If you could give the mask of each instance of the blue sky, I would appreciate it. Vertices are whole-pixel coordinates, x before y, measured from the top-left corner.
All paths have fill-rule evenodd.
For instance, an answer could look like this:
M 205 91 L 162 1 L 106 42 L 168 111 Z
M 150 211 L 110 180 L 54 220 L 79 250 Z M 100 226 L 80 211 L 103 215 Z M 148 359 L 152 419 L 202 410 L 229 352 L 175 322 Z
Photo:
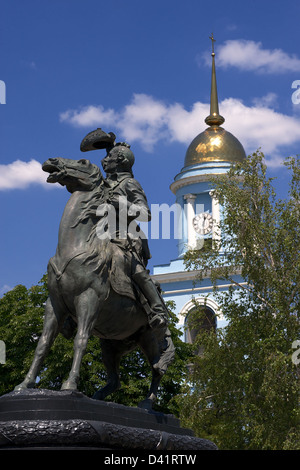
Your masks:
M 68 197 L 66 189 L 45 183 L 47 175 L 41 170 L 41 163 L 53 156 L 78 159 L 84 157 L 79 148 L 82 137 L 97 127 L 116 133 L 118 141 L 129 141 L 136 158 L 134 173 L 144 188 L 150 204 L 174 203 L 174 197 L 168 187 L 182 167 L 187 146 L 196 135 L 205 129 L 204 119 L 209 113 L 211 47 L 209 36 L 214 32 L 220 113 L 225 117 L 224 127 L 239 139 L 248 154 L 261 147 L 267 158 L 270 175 L 277 177 L 276 186 L 280 195 L 286 195 L 287 176 L 281 165 L 282 158 L 300 152 L 300 104 L 292 103 L 293 82 L 300 79 L 300 52 L 297 37 L 299 27 L 300 3 L 296 1 L 252 0 L 247 2 L 186 0 L 84 0 L 2 0 L 0 8 L 0 154 L 0 195 L 1 207 L 0 256 L 0 295 L 17 284 L 32 285 L 37 283 L 46 271 L 48 260 L 55 252 L 59 222 Z M 149 240 L 152 257 L 150 265 L 167 263 L 177 255 L 176 241 Z M 104 151 L 95 151 L 87 154 L 91 161 L 99 165 Z

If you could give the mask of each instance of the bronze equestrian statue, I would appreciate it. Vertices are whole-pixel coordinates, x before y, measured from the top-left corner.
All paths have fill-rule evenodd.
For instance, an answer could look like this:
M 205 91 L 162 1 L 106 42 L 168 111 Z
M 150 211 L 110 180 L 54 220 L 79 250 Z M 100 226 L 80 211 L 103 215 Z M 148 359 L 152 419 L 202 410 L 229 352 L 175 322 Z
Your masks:
M 144 192 L 132 173 L 133 155 L 127 144 L 115 144 L 113 135 L 98 129 L 87 135 L 80 146 L 83 151 L 105 148 L 108 153 L 101 163 L 108 178 L 103 178 L 99 168 L 86 159 L 76 160 L 60 158 L 51 158 L 42 165 L 43 170 L 49 173 L 47 182 L 64 185 L 71 194 L 64 210 L 59 229 L 57 251 L 48 264 L 48 282 L 49 296 L 46 302 L 44 324 L 31 366 L 24 380 L 14 390 L 20 390 L 33 387 L 45 357 L 58 334 L 67 335 L 69 326 L 76 325 L 77 329 L 74 341 L 73 363 L 68 378 L 61 386 L 61 390 L 77 390 L 81 363 L 90 336 L 94 335 L 100 338 L 103 360 L 107 373 L 107 384 L 95 393 L 93 398 L 102 400 L 120 387 L 119 366 L 121 357 L 139 346 L 152 368 L 152 382 L 147 396 L 139 406 L 151 407 L 156 397 L 161 378 L 174 358 L 175 350 L 167 324 L 167 312 L 159 291 L 151 279 L 145 267 L 150 256 L 147 241 L 138 228 L 135 220 L 139 217 L 143 220 L 150 220 L 150 212 Z M 108 230 L 106 209 L 113 208 L 116 218 L 113 230 Z M 124 208 L 128 221 L 124 226 L 119 201 L 127 203 Z

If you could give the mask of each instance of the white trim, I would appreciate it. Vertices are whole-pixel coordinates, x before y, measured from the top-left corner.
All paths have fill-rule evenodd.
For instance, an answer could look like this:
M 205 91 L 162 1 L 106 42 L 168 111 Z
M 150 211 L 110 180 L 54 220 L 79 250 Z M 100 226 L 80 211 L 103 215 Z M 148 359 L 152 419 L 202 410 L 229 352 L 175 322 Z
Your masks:
M 193 271 L 182 271 L 165 273 L 157 274 L 151 274 L 151 277 L 155 280 L 161 283 L 176 282 L 184 281 L 193 280 L 198 276 L 201 271 L 200 270 L 197 270 Z M 211 270 L 205 270 L 202 274 L 203 279 L 212 277 L 211 276 Z M 236 268 L 236 270 L 231 274 L 234 275 L 240 275 L 241 273 L 241 268 Z M 155 270 L 155 267 L 159 267 L 159 264 L 158 266 L 154 266 Z M 170 266 L 169 264 L 168 267 Z
M 165 282 L 163 283 L 172 282 L 177 282 L 191 280 L 195 279 L 200 271 L 179 271 L 177 272 L 161 274 L 152 274 L 151 277 L 155 280 L 159 282 Z M 206 274 L 204 277 L 210 277 L 210 271 L 207 276 Z
M 211 197 L 212 210 L 213 226 L 213 230 L 212 239 L 214 243 L 218 243 L 219 249 L 220 249 L 221 234 L 220 229 L 220 205 L 218 200 L 215 195 L 215 191 L 213 190 L 208 193 Z
M 187 206 L 186 210 L 187 212 L 186 216 L 187 220 L 187 227 L 188 245 L 188 249 L 194 249 L 196 246 L 196 236 L 195 232 L 193 228 L 193 220 L 195 216 L 195 206 L 194 208 L 195 203 L 196 195 L 188 193 L 184 195 L 184 198 L 187 202 Z
M 224 320 L 224 318 L 223 314 L 220 309 L 219 305 L 212 299 L 209 297 L 206 297 L 200 296 L 190 300 L 185 304 L 181 310 L 178 315 L 179 324 L 184 326 L 185 322 L 187 313 L 193 308 L 195 307 L 195 302 L 201 305 L 211 308 L 219 320 Z
M 205 291 L 213 289 L 213 286 L 205 286 L 203 287 L 199 287 L 173 290 L 169 291 L 163 291 L 163 295 L 169 295 L 174 294 L 191 292 L 200 291 Z M 217 288 L 220 289 L 232 287 L 238 287 L 234 284 L 224 284 L 222 285 L 217 285 Z M 249 283 L 245 282 L 242 282 L 238 284 L 241 285 L 246 285 Z
M 222 172 L 224 173 L 211 173 L 199 175 L 188 176 L 173 182 L 170 186 L 170 190 L 175 194 L 179 188 L 192 184 L 202 182 L 206 182 L 211 180 L 211 177 L 214 177 L 220 175 L 226 174 L 226 172 Z

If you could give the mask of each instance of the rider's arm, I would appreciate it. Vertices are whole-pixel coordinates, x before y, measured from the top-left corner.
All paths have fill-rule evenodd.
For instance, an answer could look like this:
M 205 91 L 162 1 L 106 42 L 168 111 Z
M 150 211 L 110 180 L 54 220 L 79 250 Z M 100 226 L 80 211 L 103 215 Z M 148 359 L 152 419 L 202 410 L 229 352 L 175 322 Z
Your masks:
M 128 214 L 128 216 L 134 219 L 147 222 L 151 220 L 151 213 L 148 204 L 146 196 L 141 186 L 134 178 L 130 178 L 127 182 L 126 187 Z

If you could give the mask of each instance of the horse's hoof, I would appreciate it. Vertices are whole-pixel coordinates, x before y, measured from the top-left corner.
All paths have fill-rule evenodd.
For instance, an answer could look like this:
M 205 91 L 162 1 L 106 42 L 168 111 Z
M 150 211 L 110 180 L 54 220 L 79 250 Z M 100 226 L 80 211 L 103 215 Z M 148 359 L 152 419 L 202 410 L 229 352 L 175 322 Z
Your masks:
M 14 388 L 14 391 L 20 391 L 25 390 L 29 388 L 34 388 L 35 384 L 36 383 L 30 383 L 30 382 L 28 383 L 24 381 L 18 385 Z
M 61 387 L 61 390 L 70 390 L 74 391 L 77 390 L 77 383 L 74 381 L 68 380 L 64 382 L 63 383 Z
M 18 385 L 14 388 L 14 391 L 19 391 L 27 389 L 27 386 L 22 383 Z

